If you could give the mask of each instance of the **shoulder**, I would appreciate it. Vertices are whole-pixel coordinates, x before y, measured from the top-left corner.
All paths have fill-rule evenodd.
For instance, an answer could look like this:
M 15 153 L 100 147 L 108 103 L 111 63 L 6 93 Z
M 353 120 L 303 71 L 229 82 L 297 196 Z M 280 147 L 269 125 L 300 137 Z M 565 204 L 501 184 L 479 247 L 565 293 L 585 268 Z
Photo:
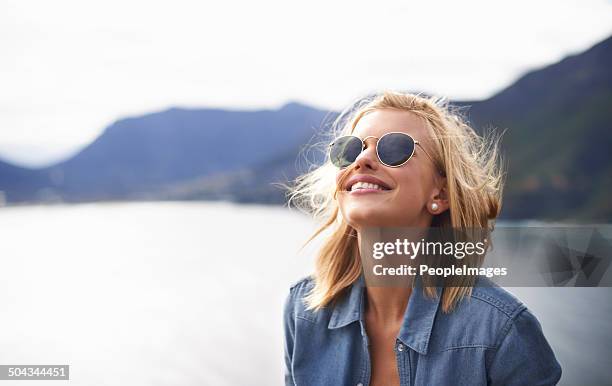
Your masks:
M 450 313 L 439 312 L 437 319 L 436 338 L 437 348 L 443 351 L 451 348 L 462 347 L 479 347 L 491 349 L 497 348 L 504 337 L 520 315 L 524 313 L 527 309 L 523 303 L 508 291 L 489 282 L 480 282 L 471 290 L 471 295 L 460 301 Z
M 561 368 L 550 345 L 545 336 L 539 321 L 529 308 L 509 292 L 502 288 L 488 283 L 474 288 L 470 300 L 479 304 L 479 309 L 484 310 L 485 320 L 491 321 L 490 326 L 492 333 L 487 345 L 490 350 L 486 360 L 489 376 L 492 384 L 556 384 L 561 376 Z
M 335 306 L 331 304 L 315 309 L 310 308 L 306 300 L 307 296 L 310 295 L 315 286 L 315 280 L 314 275 L 308 275 L 290 285 L 289 292 L 286 299 L 284 312 L 285 318 L 293 320 L 296 325 L 306 321 L 305 326 L 308 328 L 312 327 L 321 328 L 326 330 L 330 322 Z
M 304 277 L 291 284 L 289 288 L 290 292 L 290 293 L 303 291 L 305 289 L 310 290 L 314 285 L 314 279 L 313 275 L 308 275 Z
M 542 329 L 539 320 L 525 304 L 515 296 L 505 289 L 487 280 L 474 288 L 470 297 L 472 302 L 478 302 L 480 309 L 488 310 L 483 314 L 502 315 L 498 317 L 499 322 L 496 324 L 498 331 L 496 346 L 497 347 L 505 340 L 512 339 L 511 337 L 515 335 L 542 335 Z
M 313 321 L 317 318 L 314 311 L 308 309 L 305 299 L 314 287 L 314 278 L 312 275 L 308 275 L 291 284 L 289 287 L 289 292 L 286 298 L 285 305 L 285 317 L 293 319 L 297 318 Z
M 505 289 L 493 283 L 487 279 L 479 279 L 472 291 L 470 297 L 470 301 L 478 303 L 479 308 L 484 311 L 501 313 L 509 319 L 513 319 L 519 314 L 526 309 L 526 306 L 515 296 Z

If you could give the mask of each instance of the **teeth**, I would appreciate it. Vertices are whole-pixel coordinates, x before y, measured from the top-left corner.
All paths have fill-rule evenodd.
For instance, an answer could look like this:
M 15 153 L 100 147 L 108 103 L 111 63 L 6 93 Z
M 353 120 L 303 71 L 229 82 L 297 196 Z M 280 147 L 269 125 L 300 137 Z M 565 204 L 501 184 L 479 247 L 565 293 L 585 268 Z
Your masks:
M 359 189 L 369 189 L 384 190 L 383 188 L 376 184 L 364 182 L 358 182 L 352 185 L 350 190 L 353 191 Z

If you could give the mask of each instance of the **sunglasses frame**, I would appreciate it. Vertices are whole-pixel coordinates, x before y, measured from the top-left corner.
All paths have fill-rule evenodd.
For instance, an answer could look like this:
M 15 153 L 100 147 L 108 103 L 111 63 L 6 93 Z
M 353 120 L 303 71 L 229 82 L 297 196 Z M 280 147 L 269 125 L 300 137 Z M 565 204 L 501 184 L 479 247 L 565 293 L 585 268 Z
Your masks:
M 409 134 L 402 132 L 392 131 L 394 132 L 389 132 L 380 137 L 368 136 L 363 139 L 355 135 L 347 135 L 336 138 L 333 142 L 328 145 L 328 154 L 332 147 L 340 138 L 352 137 L 356 138 L 360 140 L 362 144 L 362 148 L 360 154 L 364 151 L 365 147 L 365 141 L 370 138 L 376 138 L 376 143 L 375 148 L 377 157 L 379 162 L 383 165 L 388 167 L 395 168 L 400 167 L 407 163 L 415 155 L 417 144 L 425 154 L 433 161 L 431 157 L 423 147 L 420 142 L 415 139 Z M 383 162 L 378 152 L 378 145 L 380 140 L 386 136 L 392 134 L 401 134 L 409 137 L 414 143 L 413 151 L 407 159 L 402 163 L 398 165 L 388 165 L 387 163 Z M 349 165 L 342 168 L 348 167 Z M 355 162 L 354 160 L 351 164 Z

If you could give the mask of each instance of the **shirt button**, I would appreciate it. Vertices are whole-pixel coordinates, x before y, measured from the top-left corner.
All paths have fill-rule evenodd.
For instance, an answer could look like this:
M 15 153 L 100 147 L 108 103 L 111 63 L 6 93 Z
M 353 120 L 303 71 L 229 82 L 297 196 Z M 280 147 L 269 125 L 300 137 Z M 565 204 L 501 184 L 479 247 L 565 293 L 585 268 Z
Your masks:
M 405 348 L 403 344 L 398 344 L 397 349 L 399 352 L 403 352 Z
M 363 384 L 362 383 L 359 383 L 355 386 L 363 386 Z

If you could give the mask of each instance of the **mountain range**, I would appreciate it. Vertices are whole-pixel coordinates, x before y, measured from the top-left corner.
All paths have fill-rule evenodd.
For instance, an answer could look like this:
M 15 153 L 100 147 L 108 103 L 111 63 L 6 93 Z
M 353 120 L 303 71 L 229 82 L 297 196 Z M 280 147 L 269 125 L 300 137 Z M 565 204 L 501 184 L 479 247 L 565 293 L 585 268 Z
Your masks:
M 119 120 L 108 127 L 91 143 L 71 158 L 45 168 L 28 169 L 0 161 L 0 189 L 8 205 L 42 202 L 84 202 L 106 200 L 227 200 L 241 202 L 280 204 L 285 203 L 285 192 L 273 183 L 286 182 L 324 160 L 324 154 L 309 146 L 328 140 L 326 129 L 338 114 L 297 103 L 290 103 L 276 110 L 239 111 L 235 110 L 173 108 L 163 111 Z M 612 187 L 612 41 L 611 36 L 582 53 L 567 57 L 557 63 L 529 72 L 508 87 L 486 100 L 452 102 L 465 110 L 470 123 L 480 132 L 494 128 L 506 130 L 501 145 L 507 165 L 507 180 L 501 217 L 507 219 L 532 219 L 612 222 L 612 203 L 609 198 Z

